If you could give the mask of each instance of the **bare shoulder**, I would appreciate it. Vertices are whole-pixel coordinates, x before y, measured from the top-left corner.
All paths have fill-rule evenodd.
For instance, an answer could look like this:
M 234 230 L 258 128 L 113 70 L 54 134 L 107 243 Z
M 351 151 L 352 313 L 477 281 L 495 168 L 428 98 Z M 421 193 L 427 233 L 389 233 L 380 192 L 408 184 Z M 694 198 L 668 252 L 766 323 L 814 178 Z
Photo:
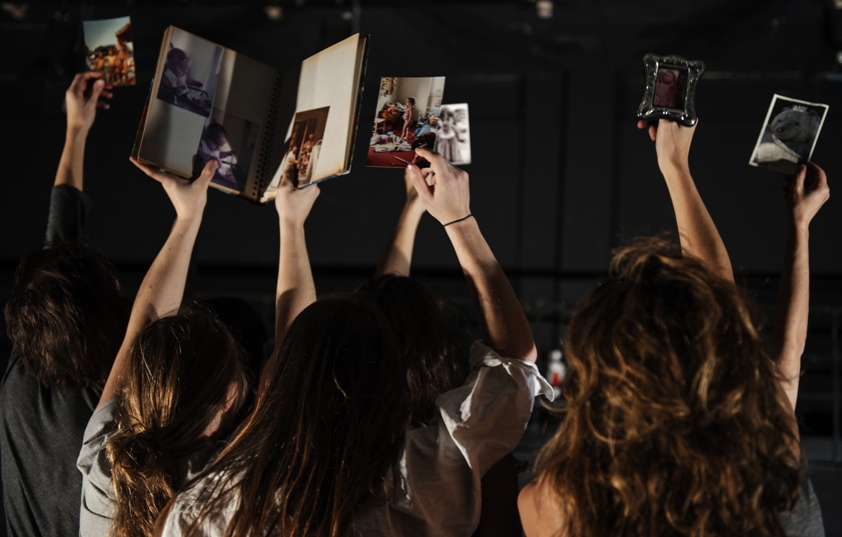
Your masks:
M 521 490 L 518 499 L 518 507 L 524 532 L 527 537 L 563 537 L 567 534 L 564 530 L 565 521 L 554 492 L 548 489 L 546 485 L 539 486 L 534 480 Z

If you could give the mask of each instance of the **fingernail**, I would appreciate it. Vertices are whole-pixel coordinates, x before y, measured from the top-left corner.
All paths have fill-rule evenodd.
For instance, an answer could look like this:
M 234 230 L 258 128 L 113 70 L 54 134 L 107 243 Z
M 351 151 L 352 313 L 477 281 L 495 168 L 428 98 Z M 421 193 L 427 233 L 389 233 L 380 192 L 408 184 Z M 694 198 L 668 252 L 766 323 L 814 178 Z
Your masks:
M 95 82 L 95 85 L 98 87 L 102 87 L 104 85 L 104 81 L 100 79 Z
M 410 170 L 414 167 L 410 164 L 408 164 L 407 167 L 408 170 Z

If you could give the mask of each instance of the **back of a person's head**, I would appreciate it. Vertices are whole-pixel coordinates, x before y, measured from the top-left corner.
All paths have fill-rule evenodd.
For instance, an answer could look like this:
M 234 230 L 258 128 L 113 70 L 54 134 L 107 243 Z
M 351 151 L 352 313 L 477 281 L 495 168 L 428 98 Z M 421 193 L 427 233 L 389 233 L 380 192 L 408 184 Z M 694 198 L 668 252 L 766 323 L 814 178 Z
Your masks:
M 561 428 L 540 454 L 539 481 L 555 492 L 567 524 L 566 535 L 688 535 L 692 536 L 783 535 L 776 513 L 791 508 L 799 486 L 799 459 L 792 415 L 765 349 L 752 304 L 736 285 L 711 274 L 699 260 L 682 256 L 678 246 L 660 239 L 638 241 L 616 251 L 608 278 L 594 289 L 569 324 L 566 342 L 567 373 L 561 390 L 568 406 Z
M 374 496 L 387 466 L 395 459 L 407 423 L 404 401 L 405 381 L 391 329 L 379 311 L 370 302 L 351 298 L 322 299 L 306 308 L 290 326 L 277 351 L 277 362 L 251 416 L 209 471 L 216 476 L 209 489 L 202 491 L 204 505 L 196 526 L 230 501 L 239 505 L 233 521 L 234 536 L 264 534 L 268 528 L 274 528 L 273 534 L 304 536 L 332 536 L 345 535 L 357 510 Z
M 138 335 L 130 350 L 127 384 L 120 394 L 120 407 L 117 419 L 120 429 L 109 442 L 106 452 L 112 467 L 116 506 L 111 535 L 122 537 L 150 534 L 158 514 L 178 489 L 178 468 L 176 460 L 195 451 L 210 439 L 205 433 L 219 422 L 215 437 L 224 435 L 233 427 L 232 418 L 245 400 L 249 386 L 241 349 L 221 321 L 209 310 L 189 305 L 173 315 L 154 321 Z
M 18 350 L 27 372 L 35 377 L 43 385 L 50 388 L 64 389 L 73 386 L 104 382 L 123 340 L 128 320 L 130 305 L 121 292 L 113 266 L 100 254 L 79 241 L 68 243 L 57 243 L 48 248 L 34 252 L 24 257 L 16 271 L 11 295 L 4 310 L 9 338 Z
M 411 416 L 411 426 L 416 427 L 429 422 L 435 414 L 435 401 L 438 396 L 463 384 L 468 374 L 468 353 L 470 334 L 453 303 L 440 297 L 431 287 L 413 278 L 388 274 L 371 280 L 358 289 L 356 295 L 360 297 L 371 297 L 389 323 L 396 338 L 406 372 L 408 388 L 407 403 Z

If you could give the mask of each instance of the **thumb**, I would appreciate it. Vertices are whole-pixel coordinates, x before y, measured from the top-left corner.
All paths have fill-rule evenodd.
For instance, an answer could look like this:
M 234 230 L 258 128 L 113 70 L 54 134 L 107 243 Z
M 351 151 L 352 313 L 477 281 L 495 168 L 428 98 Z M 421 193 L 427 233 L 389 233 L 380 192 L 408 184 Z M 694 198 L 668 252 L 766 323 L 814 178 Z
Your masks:
M 93 85 L 91 95 L 88 101 L 89 105 L 91 102 L 95 106 L 99 98 L 99 97 L 105 86 L 105 82 L 101 79 L 98 79 Z
M 218 162 L 214 159 L 212 159 L 207 162 L 202 171 L 200 175 L 196 180 L 196 183 L 200 186 L 206 187 L 209 183 L 214 175 L 218 167 Z
M 415 188 L 422 200 L 428 201 L 432 200 L 432 195 L 429 187 L 419 168 L 414 165 L 408 165 L 406 173 L 411 180 Z
M 802 196 L 804 192 L 804 186 L 806 178 L 807 169 L 805 165 L 800 165 L 798 169 L 794 178 L 793 185 L 793 190 L 798 196 Z

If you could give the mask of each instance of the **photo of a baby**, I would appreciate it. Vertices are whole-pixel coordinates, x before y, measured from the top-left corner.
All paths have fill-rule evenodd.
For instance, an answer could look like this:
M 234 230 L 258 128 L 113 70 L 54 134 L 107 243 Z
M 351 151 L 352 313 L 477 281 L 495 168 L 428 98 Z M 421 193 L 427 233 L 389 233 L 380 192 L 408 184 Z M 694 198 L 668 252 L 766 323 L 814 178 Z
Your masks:
M 218 72 L 223 48 L 186 32 L 176 29 L 172 34 L 160 82 L 157 98 L 191 112 L 207 118 L 210 114 L 216 89 Z
M 795 173 L 799 164 L 809 162 L 829 107 L 824 104 L 811 103 L 774 95 L 758 140 L 749 163 L 753 166 L 763 167 L 784 173 Z
M 111 19 L 83 21 L 86 51 L 86 64 L 89 70 L 97 71 L 103 73 L 103 79 L 106 84 L 117 86 L 130 86 L 136 83 L 131 23 L 129 16 Z
M 214 108 L 212 113 L 207 122 L 202 135 L 194 165 L 194 175 L 198 175 L 205 164 L 211 160 L 216 160 L 219 165 L 211 182 L 235 192 L 242 192 L 245 188 L 251 163 L 255 150 L 259 128 L 254 123 Z
M 440 124 L 441 105 L 445 81 L 444 77 L 407 78 L 393 77 L 386 77 L 381 80 L 377 109 L 375 116 L 367 161 L 367 166 L 382 167 L 403 167 L 415 158 L 414 148 L 423 146 L 431 148 L 436 147 L 436 137 Z
M 440 126 L 437 134 L 435 150 L 454 165 L 466 165 L 471 163 L 471 151 L 468 107 L 467 103 L 441 105 Z

